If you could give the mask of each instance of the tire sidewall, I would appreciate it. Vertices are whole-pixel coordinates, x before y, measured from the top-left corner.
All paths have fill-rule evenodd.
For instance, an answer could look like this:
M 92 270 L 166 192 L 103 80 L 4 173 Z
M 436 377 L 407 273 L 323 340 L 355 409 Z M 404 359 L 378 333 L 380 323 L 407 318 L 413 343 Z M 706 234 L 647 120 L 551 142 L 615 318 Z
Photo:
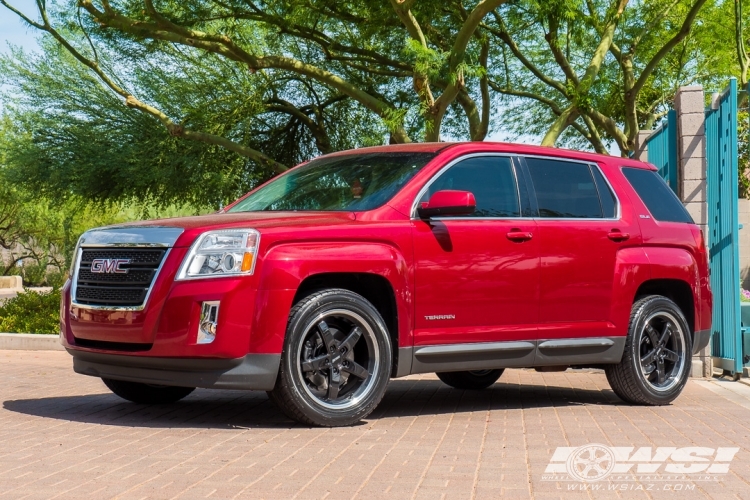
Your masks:
M 370 413 L 381 399 L 389 382 L 392 360 L 392 350 L 387 328 L 378 311 L 363 297 L 345 290 L 331 290 L 321 296 L 315 295 L 303 300 L 300 308 L 292 313 L 288 324 L 280 375 L 282 382 L 288 388 L 295 405 L 312 421 L 318 425 L 333 426 L 351 424 L 363 418 Z M 374 340 L 380 356 L 377 372 L 371 375 L 375 378 L 373 387 L 357 406 L 345 409 L 331 409 L 318 404 L 303 388 L 304 380 L 300 380 L 297 364 L 299 363 L 301 345 L 300 338 L 307 332 L 302 330 L 316 317 L 333 309 L 346 309 L 359 315 L 367 322 L 374 332 Z
M 633 378 L 643 396 L 652 404 L 666 404 L 677 398 L 684 388 L 690 375 L 692 356 L 692 336 L 686 320 L 680 308 L 672 301 L 664 297 L 653 297 L 640 306 L 635 312 L 636 316 L 631 323 L 630 340 L 628 344 L 630 368 L 634 374 Z M 676 385 L 667 391 L 657 391 L 644 381 L 640 369 L 640 336 L 647 319 L 653 314 L 661 311 L 670 313 L 678 321 L 684 337 L 685 350 L 683 371 Z

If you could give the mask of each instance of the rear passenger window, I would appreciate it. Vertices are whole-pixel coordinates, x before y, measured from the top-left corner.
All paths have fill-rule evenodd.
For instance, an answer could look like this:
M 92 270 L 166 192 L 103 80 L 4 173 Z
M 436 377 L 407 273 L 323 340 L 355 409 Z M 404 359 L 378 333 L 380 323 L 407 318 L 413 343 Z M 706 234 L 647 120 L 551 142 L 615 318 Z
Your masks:
M 591 166 L 591 170 L 595 180 L 602 207 L 603 213 L 605 218 L 615 218 L 616 214 L 616 199 L 610 188 L 599 169 L 595 166 Z
M 475 212 L 467 217 L 520 217 L 519 200 L 515 176 L 510 158 L 497 156 L 470 157 L 461 161 L 446 171 L 434 182 L 430 186 L 419 202 L 427 202 L 432 194 L 441 190 L 457 190 L 468 191 L 474 194 L 477 204 Z
M 655 220 L 669 222 L 676 222 L 693 223 L 692 218 L 674 193 L 660 176 L 654 171 L 636 168 L 623 167 L 622 171 Z
M 597 189 L 588 164 L 540 158 L 525 158 L 534 187 L 539 208 L 539 216 L 545 218 L 603 218 L 603 213 Z

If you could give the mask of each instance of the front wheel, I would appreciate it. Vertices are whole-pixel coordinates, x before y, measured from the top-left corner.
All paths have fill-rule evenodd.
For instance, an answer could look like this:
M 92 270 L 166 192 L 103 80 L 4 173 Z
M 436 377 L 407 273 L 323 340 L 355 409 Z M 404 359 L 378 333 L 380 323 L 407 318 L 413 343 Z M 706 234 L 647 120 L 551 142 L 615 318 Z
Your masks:
M 619 364 L 608 366 L 605 371 L 610 385 L 617 396 L 630 403 L 648 405 L 665 405 L 676 399 L 686 385 L 691 364 L 692 347 L 689 327 L 683 313 L 675 303 L 666 297 L 654 295 L 645 297 L 635 302 L 632 308 L 629 329 L 622 360 Z
M 344 289 L 328 289 L 303 298 L 290 312 L 280 368 L 275 388 L 268 395 L 287 416 L 304 424 L 333 427 L 353 424 L 370 414 L 382 398 L 389 381 L 392 362 L 392 351 L 388 331 L 382 318 L 373 305 L 362 296 Z
M 504 371 L 503 369 L 496 369 L 492 370 L 488 369 L 486 370 L 463 371 L 455 372 L 440 372 L 436 373 L 439 379 L 453 388 L 465 390 L 480 390 L 491 386 L 498 380 Z
M 135 403 L 146 404 L 151 404 L 172 403 L 184 398 L 194 391 L 195 388 L 186 387 L 166 386 L 152 385 L 133 382 L 102 378 L 103 382 L 113 393 L 122 398 Z

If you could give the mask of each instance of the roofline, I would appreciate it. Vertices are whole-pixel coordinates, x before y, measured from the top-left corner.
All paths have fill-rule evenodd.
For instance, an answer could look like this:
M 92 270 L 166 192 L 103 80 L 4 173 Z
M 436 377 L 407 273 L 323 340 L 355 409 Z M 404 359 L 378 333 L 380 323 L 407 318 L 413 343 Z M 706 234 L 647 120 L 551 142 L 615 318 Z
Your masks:
M 366 154 L 396 152 L 421 152 L 438 154 L 457 147 L 463 147 L 478 152 L 485 150 L 489 152 L 508 152 L 520 154 L 531 154 L 574 159 L 582 159 L 595 162 L 617 163 L 621 166 L 626 166 L 656 170 L 655 166 L 649 163 L 634 159 L 585 151 L 561 148 L 515 143 L 483 141 L 467 142 L 411 143 L 367 147 L 335 152 L 323 156 L 330 157 L 357 154 Z

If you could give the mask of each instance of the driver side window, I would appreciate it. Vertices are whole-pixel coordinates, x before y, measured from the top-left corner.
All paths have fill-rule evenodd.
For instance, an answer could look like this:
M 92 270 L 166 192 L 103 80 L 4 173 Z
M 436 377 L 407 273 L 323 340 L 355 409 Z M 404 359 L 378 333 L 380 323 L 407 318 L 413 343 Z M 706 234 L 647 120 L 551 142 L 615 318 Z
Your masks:
M 499 156 L 480 156 L 463 160 L 451 167 L 430 185 L 427 191 L 420 200 L 420 204 L 428 201 L 435 192 L 443 190 L 455 190 L 468 191 L 474 194 L 477 204 L 475 212 L 467 217 L 520 217 L 519 196 L 514 173 L 510 158 Z

